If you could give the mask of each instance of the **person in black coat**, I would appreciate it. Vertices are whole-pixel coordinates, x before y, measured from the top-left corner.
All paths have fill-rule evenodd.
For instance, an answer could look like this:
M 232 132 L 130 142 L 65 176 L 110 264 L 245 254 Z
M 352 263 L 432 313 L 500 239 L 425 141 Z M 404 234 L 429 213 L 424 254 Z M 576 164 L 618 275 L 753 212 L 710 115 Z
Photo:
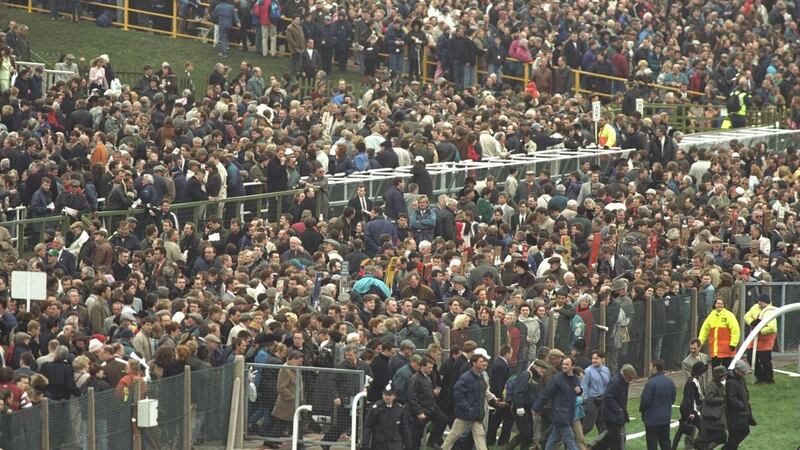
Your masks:
M 734 450 L 738 449 L 741 443 L 750 434 L 750 426 L 756 424 L 752 416 L 752 412 L 749 397 L 749 393 L 746 384 L 746 375 L 750 373 L 750 368 L 747 362 L 743 360 L 738 360 L 735 364 L 734 370 L 730 371 L 725 385 L 726 395 L 726 406 L 729 436 L 724 450 Z
M 622 429 L 625 423 L 630 421 L 627 410 L 628 392 L 629 386 L 632 380 L 636 379 L 636 371 L 631 365 L 625 364 L 619 373 L 613 377 L 607 386 L 603 399 L 602 413 L 601 414 L 606 425 L 607 431 L 592 447 L 593 450 L 616 450 L 622 447 Z
M 209 194 L 202 189 L 204 183 L 205 171 L 201 169 L 196 169 L 193 177 L 187 180 L 186 185 L 186 199 L 188 202 L 199 201 L 204 201 L 209 199 Z
M 378 162 L 382 168 L 389 168 L 396 169 L 399 165 L 399 160 L 396 152 L 394 151 L 391 139 L 387 139 L 381 143 L 381 150 L 376 154 L 375 158 Z
M 69 355 L 69 349 L 65 346 L 61 345 L 56 348 L 54 356 L 54 361 L 43 364 L 39 372 L 46 377 L 49 382 L 45 391 L 47 398 L 54 400 L 67 400 L 71 398 L 80 396 L 80 392 L 75 383 L 72 366 L 67 359 Z
M 382 349 L 381 353 L 377 355 L 370 366 L 373 373 L 373 379 L 368 390 L 367 400 L 370 402 L 380 401 L 383 391 L 392 379 L 392 375 L 389 366 L 391 355 L 395 345 L 391 342 L 386 342 L 382 344 Z
M 539 392 L 542 388 L 541 383 L 547 364 L 542 360 L 537 359 L 527 370 L 517 376 L 513 384 L 512 413 L 518 432 L 508 443 L 505 448 L 507 450 L 514 450 L 518 445 L 524 450 L 530 447 L 534 440 L 533 421 L 531 408 L 538 398 Z
M 365 448 L 377 450 L 401 450 L 413 448 L 413 444 L 411 436 L 409 423 L 410 419 L 405 407 L 396 403 L 396 391 L 389 387 L 382 391 L 382 399 L 371 407 L 365 417 L 363 429 L 363 444 Z
M 411 182 L 417 184 L 419 188 L 418 191 L 419 194 L 427 195 L 429 198 L 433 198 L 433 181 L 429 172 L 427 171 L 424 157 L 420 156 L 416 156 L 410 172 L 412 176 Z
M 352 45 L 354 36 L 352 22 L 347 18 L 344 9 L 338 11 L 338 20 L 333 23 L 335 39 L 335 57 L 340 71 L 345 72 L 347 68 L 347 61 L 350 49 Z
M 385 234 L 389 235 L 394 243 L 397 238 L 397 233 L 395 225 L 388 221 L 384 215 L 381 207 L 375 206 L 372 210 L 372 220 L 368 222 L 364 228 L 364 238 L 365 250 L 368 255 L 375 255 L 382 244 L 381 237 Z
M 665 166 L 670 161 L 675 160 L 676 152 L 676 146 L 671 136 L 668 136 L 666 128 L 662 126 L 657 126 L 654 133 L 650 138 L 649 143 L 649 162 L 660 162 Z
M 423 357 L 419 371 L 412 376 L 408 386 L 408 405 L 412 428 L 412 437 L 411 450 L 418 450 L 428 422 L 433 422 L 433 427 L 428 442 L 430 446 L 436 447 L 441 445 L 443 432 L 447 425 L 449 419 L 436 404 L 436 398 L 442 389 L 433 381 L 433 374 L 435 363 L 430 357 Z
M 497 398 L 502 398 L 506 383 L 511 375 L 510 359 L 512 355 L 512 350 L 509 345 L 505 345 L 500 348 L 500 356 L 494 359 L 491 364 L 489 370 L 489 389 Z M 503 407 L 490 412 L 487 434 L 487 446 L 493 446 L 496 444 L 502 446 L 506 445 L 509 440 L 513 423 L 509 407 Z M 502 431 L 499 440 L 496 441 L 497 431 L 502 423 Z
M 370 211 L 372 210 L 373 204 L 372 200 L 368 198 L 366 187 L 361 184 L 357 186 L 356 194 L 348 201 L 347 206 L 352 207 L 355 211 L 357 221 L 361 221 L 368 222 L 370 218 Z
M 307 49 L 300 54 L 300 67 L 306 79 L 310 80 L 315 78 L 318 71 L 322 66 L 322 58 L 319 51 L 315 47 L 315 39 L 308 39 L 306 45 Z
M 700 410 L 703 399 L 702 392 L 703 388 L 702 383 L 703 375 L 708 371 L 708 366 L 701 362 L 696 362 L 691 369 L 691 378 L 684 384 L 682 401 L 679 407 L 680 415 L 680 422 L 676 433 L 672 443 L 672 448 L 677 448 L 681 437 L 685 435 L 685 448 L 693 448 L 694 439 L 701 424 L 701 419 Z

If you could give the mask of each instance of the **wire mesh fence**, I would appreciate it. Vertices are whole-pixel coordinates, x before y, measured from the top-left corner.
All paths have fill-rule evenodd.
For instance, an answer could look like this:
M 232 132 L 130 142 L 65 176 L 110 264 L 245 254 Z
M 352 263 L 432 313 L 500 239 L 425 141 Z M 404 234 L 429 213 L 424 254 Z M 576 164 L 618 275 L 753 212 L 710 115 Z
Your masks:
M 30 450 L 39 450 L 42 448 L 41 441 L 41 428 L 42 423 L 41 414 L 42 407 L 38 404 L 9 415 L 3 415 L 0 419 L 0 448 L 7 449 Z
M 235 376 L 235 368 L 232 363 L 224 366 L 212 368 L 207 370 L 192 372 L 191 383 L 192 423 L 192 434 L 193 444 L 203 443 L 207 445 L 225 442 L 228 430 L 228 421 L 231 405 L 232 387 Z M 227 387 L 222 389 L 208 389 L 214 386 L 222 386 Z
M 183 432 L 184 404 L 183 398 L 184 392 L 184 378 L 181 374 L 151 382 L 147 384 L 147 398 L 158 400 L 158 426 L 141 429 L 142 449 L 159 449 L 166 448 L 175 449 L 182 448 L 184 436 Z
M 121 398 L 113 388 L 95 393 L 95 428 L 97 450 L 121 450 L 133 448 L 132 427 L 132 405 Z
M 800 283 L 790 282 L 788 283 L 755 283 L 745 285 L 742 291 L 744 309 L 739 311 L 740 321 L 744 321 L 744 316 L 757 302 L 758 295 L 769 294 L 772 304 L 776 308 L 800 302 Z M 774 352 L 793 354 L 800 353 L 800 312 L 789 312 L 777 319 L 778 331 Z M 751 329 L 745 325 L 743 332 L 747 332 Z M 743 338 L 747 335 L 743 333 Z
M 249 434 L 274 443 L 288 442 L 291 438 L 293 414 L 300 405 L 308 404 L 312 406 L 312 411 L 301 416 L 299 432 L 300 438 L 304 445 L 319 445 L 328 446 L 351 439 L 352 407 L 357 394 L 365 390 L 365 373 L 360 370 L 337 369 L 269 364 L 249 364 L 248 368 L 252 371 L 256 394 L 255 401 L 248 401 L 247 424 Z M 360 422 L 362 418 L 364 402 L 360 400 L 357 404 L 356 420 Z
M 50 401 L 49 406 L 49 422 L 48 426 L 49 434 L 50 449 L 67 449 L 82 448 L 87 440 L 87 415 L 86 417 L 87 405 L 86 396 L 76 398 L 65 401 Z
M 686 354 L 690 337 L 692 295 L 684 294 L 675 296 L 661 298 L 652 300 L 652 331 L 652 359 L 660 359 L 665 361 L 667 369 L 676 370 L 681 369 L 681 363 Z

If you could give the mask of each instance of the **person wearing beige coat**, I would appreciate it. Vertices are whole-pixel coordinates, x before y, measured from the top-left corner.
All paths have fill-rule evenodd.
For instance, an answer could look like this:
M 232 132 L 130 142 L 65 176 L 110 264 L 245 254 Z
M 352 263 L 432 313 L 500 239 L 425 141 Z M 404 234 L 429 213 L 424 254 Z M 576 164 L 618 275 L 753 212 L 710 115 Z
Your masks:
M 303 364 L 303 353 L 294 350 L 288 353 L 285 366 L 279 370 L 276 386 L 277 388 L 277 398 L 271 413 L 272 417 L 266 435 L 271 438 L 275 438 L 282 437 L 291 427 L 296 405 L 302 404 L 303 400 L 302 395 L 304 389 L 302 377 L 300 377 L 298 385 L 298 371 L 294 368 Z M 296 396 L 301 394 L 301 398 L 296 403 Z M 265 441 L 265 446 L 270 444 L 270 441 Z

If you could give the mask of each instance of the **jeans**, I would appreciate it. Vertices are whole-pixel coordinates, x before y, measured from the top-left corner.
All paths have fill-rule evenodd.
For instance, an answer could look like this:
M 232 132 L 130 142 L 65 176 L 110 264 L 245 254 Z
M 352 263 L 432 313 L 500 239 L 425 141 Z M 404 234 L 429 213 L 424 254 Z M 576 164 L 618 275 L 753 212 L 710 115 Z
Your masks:
M 220 51 L 223 55 L 227 56 L 229 51 L 228 34 L 230 28 L 219 27 L 219 41 Z
M 473 86 L 475 82 L 474 77 L 474 67 L 471 65 L 465 65 L 463 68 L 463 81 L 461 85 L 462 88 L 465 88 Z
M 564 447 L 570 450 L 578 450 L 573 431 L 571 425 L 559 425 L 553 424 L 550 435 L 545 446 L 545 450 L 550 450 L 554 449 L 559 441 L 563 441 Z
M 404 66 L 403 62 L 403 53 L 393 53 L 389 55 L 388 60 L 389 69 L 393 75 L 400 76 L 402 75 Z
M 488 67 L 488 73 L 491 74 L 495 74 L 497 77 L 497 82 L 500 83 L 502 79 L 503 68 L 502 64 L 494 65 L 496 64 L 489 64 Z

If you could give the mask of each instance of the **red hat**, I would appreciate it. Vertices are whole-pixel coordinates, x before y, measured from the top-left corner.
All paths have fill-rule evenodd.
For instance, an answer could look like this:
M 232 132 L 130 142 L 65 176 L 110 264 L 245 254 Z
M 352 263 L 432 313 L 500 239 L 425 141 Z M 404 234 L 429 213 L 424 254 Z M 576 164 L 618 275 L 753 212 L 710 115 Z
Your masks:
M 103 335 L 98 333 L 91 336 L 90 339 L 96 339 L 102 343 L 104 344 L 106 340 L 106 337 Z

